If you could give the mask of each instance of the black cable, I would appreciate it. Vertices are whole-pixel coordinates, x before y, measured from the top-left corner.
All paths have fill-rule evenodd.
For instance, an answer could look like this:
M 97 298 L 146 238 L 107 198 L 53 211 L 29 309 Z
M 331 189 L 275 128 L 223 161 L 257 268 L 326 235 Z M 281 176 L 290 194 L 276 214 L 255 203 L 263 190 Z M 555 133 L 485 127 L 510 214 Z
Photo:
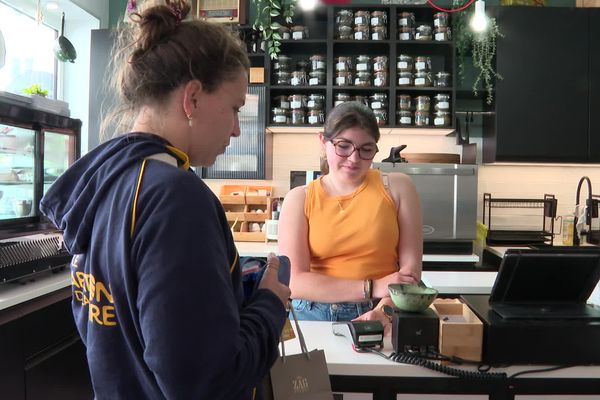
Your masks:
M 577 365 L 561 365 L 563 366 L 558 366 L 545 368 L 529 370 L 527 370 L 515 373 L 509 376 L 508 378 L 511 379 L 515 378 L 522 375 L 540 372 L 545 372 L 563 369 L 570 368 L 575 366 Z
M 483 380 L 506 379 L 507 377 L 506 373 L 473 372 L 441 365 L 431 361 L 415 355 L 404 353 L 392 353 L 390 359 L 396 362 L 415 365 L 423 367 L 452 376 L 468 379 L 479 380 Z

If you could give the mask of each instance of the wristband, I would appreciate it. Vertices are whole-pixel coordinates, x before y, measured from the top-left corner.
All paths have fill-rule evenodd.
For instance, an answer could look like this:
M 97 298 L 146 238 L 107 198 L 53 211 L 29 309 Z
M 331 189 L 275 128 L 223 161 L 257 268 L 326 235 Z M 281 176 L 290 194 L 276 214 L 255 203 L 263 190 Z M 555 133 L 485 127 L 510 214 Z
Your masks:
M 369 300 L 372 298 L 373 290 L 373 283 L 371 279 L 365 279 L 363 282 L 363 289 L 364 299 Z

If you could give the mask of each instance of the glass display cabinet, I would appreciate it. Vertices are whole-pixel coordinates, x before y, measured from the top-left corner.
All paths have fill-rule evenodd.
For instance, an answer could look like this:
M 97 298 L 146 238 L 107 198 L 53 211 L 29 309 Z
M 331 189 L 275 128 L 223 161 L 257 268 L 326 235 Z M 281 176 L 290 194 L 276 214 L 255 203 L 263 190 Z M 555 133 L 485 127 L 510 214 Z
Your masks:
M 39 212 L 39 202 L 44 194 L 52 184 L 80 155 L 80 141 L 81 121 L 76 119 L 33 108 L 25 101 L 15 101 L 14 97 L 6 99 L 0 91 L 0 283 L 21 278 L 30 274 L 64 265 L 71 258 L 62 247 L 62 237 L 54 225 Z

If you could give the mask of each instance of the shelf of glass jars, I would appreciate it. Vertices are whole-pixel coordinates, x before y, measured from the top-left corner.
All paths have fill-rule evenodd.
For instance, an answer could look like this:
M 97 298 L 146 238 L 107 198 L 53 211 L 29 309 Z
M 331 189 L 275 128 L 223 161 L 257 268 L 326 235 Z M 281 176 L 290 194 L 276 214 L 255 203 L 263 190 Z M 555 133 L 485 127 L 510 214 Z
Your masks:
M 436 128 L 432 126 L 424 126 L 422 127 L 414 126 L 408 127 L 380 127 L 379 130 L 382 135 L 390 135 L 394 134 L 405 135 L 415 135 L 438 136 L 447 136 L 454 133 L 455 129 L 448 127 L 440 128 Z M 317 134 L 323 132 L 323 126 L 305 125 L 300 126 L 278 125 L 271 125 L 266 127 L 266 132 L 270 134 Z

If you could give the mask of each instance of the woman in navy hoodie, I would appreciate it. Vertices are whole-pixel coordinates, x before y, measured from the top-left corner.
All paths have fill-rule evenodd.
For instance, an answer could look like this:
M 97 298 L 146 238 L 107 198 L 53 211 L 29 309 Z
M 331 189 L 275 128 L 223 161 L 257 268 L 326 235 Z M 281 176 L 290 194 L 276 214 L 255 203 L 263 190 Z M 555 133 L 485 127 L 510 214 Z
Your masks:
M 185 18 L 191 9 L 184 1 L 169 1 L 134 15 L 119 40 L 120 48 L 113 58 L 120 71 L 115 74 L 123 119 L 133 121 L 130 129 L 89 152 L 60 177 L 43 198 L 40 208 L 64 233 L 64 243 L 74 256 L 71 264 L 74 317 L 86 349 L 96 399 L 253 399 L 257 387 L 277 356 L 277 342 L 286 318 L 285 304 L 290 294 L 289 288 L 279 283 L 275 269 L 267 269 L 257 291 L 244 303 L 238 256 L 221 204 L 205 183 L 190 169 L 190 165 L 208 166 L 228 147 L 231 137 L 240 136 L 238 113 L 245 101 L 249 63 L 244 47 L 223 26 Z M 278 263 L 274 255 L 269 262 Z

